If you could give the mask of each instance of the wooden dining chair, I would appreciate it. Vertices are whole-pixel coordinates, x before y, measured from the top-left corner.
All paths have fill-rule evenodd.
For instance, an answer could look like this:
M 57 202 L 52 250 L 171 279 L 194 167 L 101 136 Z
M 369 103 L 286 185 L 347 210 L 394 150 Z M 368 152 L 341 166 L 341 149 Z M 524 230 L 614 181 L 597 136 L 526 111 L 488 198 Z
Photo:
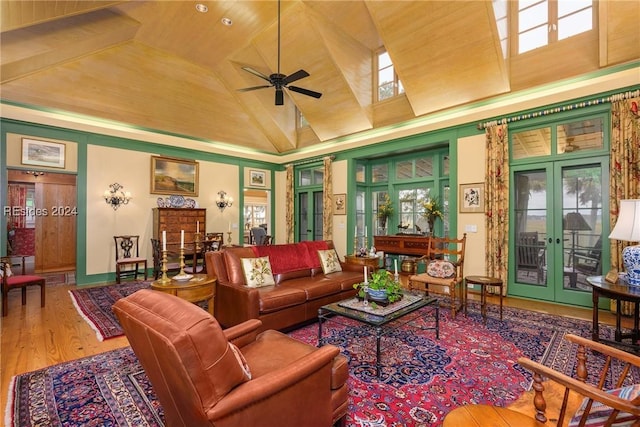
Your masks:
M 40 286 L 41 296 L 41 307 L 45 307 L 45 296 L 46 292 L 45 285 L 45 278 L 37 275 L 26 274 L 25 263 L 25 256 L 20 257 L 0 257 L 0 273 L 2 276 L 2 316 L 8 315 L 8 292 L 13 289 L 21 289 L 22 293 L 22 305 L 26 305 L 26 292 L 28 286 Z M 12 267 L 20 267 L 20 274 L 16 274 Z M 13 260 L 16 258 L 20 258 L 22 263 L 16 264 Z
M 121 283 L 121 277 L 129 277 L 133 276 L 136 281 L 139 273 L 139 266 L 143 264 L 144 270 L 144 279 L 147 280 L 147 258 L 139 256 L 139 235 L 121 235 L 119 236 L 114 236 L 115 246 L 116 274 L 116 283 Z

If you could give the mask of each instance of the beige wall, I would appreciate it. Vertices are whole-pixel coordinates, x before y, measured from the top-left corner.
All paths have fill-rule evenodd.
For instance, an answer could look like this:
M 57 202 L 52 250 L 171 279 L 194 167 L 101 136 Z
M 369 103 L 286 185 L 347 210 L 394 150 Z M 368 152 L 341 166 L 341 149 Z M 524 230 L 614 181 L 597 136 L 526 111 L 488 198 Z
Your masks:
M 347 247 L 347 218 L 350 216 L 348 210 L 346 215 L 333 215 L 333 241 L 336 249 L 341 258 L 344 259 L 344 255 L 348 254 L 346 247 Z M 333 185 L 333 194 L 347 193 L 347 185 L 348 181 L 347 170 L 347 166 L 348 162 L 346 161 L 337 161 L 332 163 Z
M 87 243 L 86 271 L 88 275 L 115 271 L 114 235 L 131 234 L 141 235 L 141 255 L 146 256 L 150 266 L 153 258 L 150 242 L 153 222 L 152 208 L 157 207 L 157 199 L 162 195 L 150 194 L 151 158 L 155 153 L 138 152 L 93 145 L 89 145 L 87 152 Z M 215 204 L 218 190 L 225 189 L 235 200 L 239 200 L 239 172 L 237 166 L 199 161 L 199 197 L 193 197 L 197 202 L 199 207 L 207 209 L 207 217 L 206 232 L 227 231 L 231 224 L 233 241 L 238 242 L 240 238 L 238 234 L 238 211 L 237 203 L 221 212 Z M 115 211 L 104 202 L 103 193 L 114 181 L 124 186 L 124 190 L 132 193 L 133 198 L 129 203 Z
M 459 236 L 467 232 L 467 240 L 465 254 L 464 275 L 485 275 L 485 213 L 458 213 L 457 231 Z M 485 138 L 483 134 L 464 138 L 458 139 L 458 185 L 472 183 L 485 183 Z M 452 189 L 457 195 L 459 189 Z

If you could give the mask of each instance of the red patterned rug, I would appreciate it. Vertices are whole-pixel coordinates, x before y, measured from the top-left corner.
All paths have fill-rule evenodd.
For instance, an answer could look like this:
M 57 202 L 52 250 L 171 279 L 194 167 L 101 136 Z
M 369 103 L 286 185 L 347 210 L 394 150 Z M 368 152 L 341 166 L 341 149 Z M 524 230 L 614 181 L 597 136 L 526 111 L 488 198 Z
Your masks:
M 150 287 L 150 281 L 135 281 L 105 286 L 72 289 L 69 292 L 73 303 L 80 315 L 91 327 L 94 330 L 99 341 L 123 335 L 124 333 L 111 308 L 118 299 L 125 297 L 141 289 Z
M 471 403 L 485 403 L 504 406 L 514 401 L 530 384 L 530 375 L 515 362 L 518 356 L 526 356 L 570 375 L 574 369 L 576 348 L 566 344 L 562 338 L 567 332 L 590 337 L 590 322 L 510 308 L 505 309 L 504 321 L 495 318 L 495 306 L 486 325 L 481 321 L 477 305 L 473 304 L 467 317 L 460 315 L 454 320 L 450 320 L 448 310 L 441 310 L 440 340 L 435 338 L 433 331 L 423 331 L 410 326 L 402 326 L 388 338 L 383 339 L 383 373 L 379 380 L 375 375 L 375 344 L 358 322 L 343 327 L 332 321 L 323 324 L 323 336 L 338 346 L 349 359 L 350 372 L 349 410 L 346 421 L 348 426 L 439 426 L 447 412 L 458 406 Z M 148 380 L 132 350 L 129 347 L 66 363 L 13 377 L 5 419 L 7 426 L 130 425 L 163 426 L 163 412 Z M 294 337 L 313 344 L 317 344 L 317 324 L 313 324 L 290 333 Z M 611 327 L 603 327 L 600 331 L 610 337 L 614 333 Z M 633 371 L 631 382 L 640 382 L 640 373 Z M 594 359 L 593 365 L 600 365 L 603 361 Z

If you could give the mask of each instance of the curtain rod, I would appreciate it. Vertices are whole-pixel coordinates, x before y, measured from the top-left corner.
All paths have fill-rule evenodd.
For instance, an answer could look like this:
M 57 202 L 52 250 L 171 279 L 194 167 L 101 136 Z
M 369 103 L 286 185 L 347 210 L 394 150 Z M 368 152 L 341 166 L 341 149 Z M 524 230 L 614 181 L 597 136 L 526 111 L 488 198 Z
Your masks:
M 590 100 L 562 106 L 547 109 L 530 113 L 509 117 L 502 118 L 482 123 L 477 123 L 477 129 L 482 130 L 500 124 L 504 124 L 553 114 L 582 108 L 606 103 L 607 102 L 613 102 L 640 96 L 640 89 L 637 90 L 629 91 L 602 98 L 597 98 Z
M 334 159 L 335 161 L 335 155 L 329 155 L 331 156 L 326 156 L 307 159 L 302 160 L 295 162 L 288 163 L 287 166 L 290 165 L 297 166 L 311 163 L 323 161 L 324 159 L 328 158 L 333 161 Z

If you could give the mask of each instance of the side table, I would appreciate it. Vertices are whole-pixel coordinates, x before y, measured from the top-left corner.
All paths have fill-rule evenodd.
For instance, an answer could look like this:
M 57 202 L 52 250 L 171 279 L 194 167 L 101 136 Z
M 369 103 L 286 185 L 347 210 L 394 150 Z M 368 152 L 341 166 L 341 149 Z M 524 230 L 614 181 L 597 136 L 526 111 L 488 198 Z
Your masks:
M 443 423 L 443 427 L 480 427 L 484 426 L 501 427 L 543 427 L 547 424 L 540 423 L 535 419 L 524 414 L 507 408 L 481 404 L 467 405 L 458 407 L 447 414 L 444 419 Z
M 500 311 L 500 320 L 503 320 L 503 282 L 501 279 L 484 276 L 465 276 L 464 297 L 464 302 L 465 316 L 467 315 L 468 285 L 470 284 L 479 285 L 481 288 L 481 314 L 486 324 L 487 318 L 486 308 L 487 288 L 489 286 L 499 287 Z
M 184 281 L 179 281 L 172 279 L 167 283 L 162 283 L 159 279 L 151 283 L 151 289 L 173 295 L 193 303 L 204 301 L 208 301 L 209 314 L 214 315 L 214 303 L 217 278 L 206 274 L 194 274 L 190 280 Z
M 367 266 L 368 270 L 372 272 L 380 268 L 379 263 L 380 258 L 377 256 L 365 256 L 345 255 L 345 261 L 347 264 Z

